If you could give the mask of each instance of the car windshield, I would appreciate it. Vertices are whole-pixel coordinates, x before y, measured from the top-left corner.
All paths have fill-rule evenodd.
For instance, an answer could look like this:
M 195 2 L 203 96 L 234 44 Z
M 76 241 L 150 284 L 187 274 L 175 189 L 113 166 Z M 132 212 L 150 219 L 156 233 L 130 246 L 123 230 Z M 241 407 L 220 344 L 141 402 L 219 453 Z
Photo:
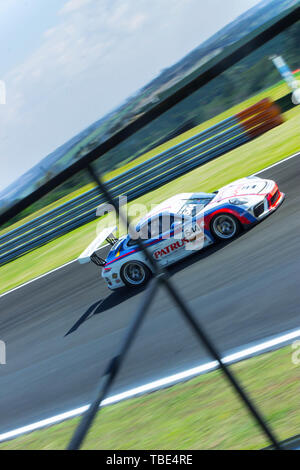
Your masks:
M 184 200 L 181 209 L 177 213 L 182 214 L 190 216 L 194 216 L 203 209 L 206 205 L 210 203 L 215 196 L 215 194 L 210 194 L 212 195 L 207 195 L 199 197 L 195 197 Z

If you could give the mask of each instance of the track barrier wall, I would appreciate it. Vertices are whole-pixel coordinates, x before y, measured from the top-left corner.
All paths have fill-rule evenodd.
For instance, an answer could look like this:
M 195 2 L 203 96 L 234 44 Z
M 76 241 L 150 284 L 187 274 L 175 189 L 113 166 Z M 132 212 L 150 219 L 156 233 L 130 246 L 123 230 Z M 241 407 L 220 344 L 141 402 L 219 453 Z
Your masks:
M 220 122 L 125 172 L 107 182 L 107 186 L 115 198 L 126 194 L 128 202 L 135 199 L 208 162 L 248 142 L 275 127 L 283 123 L 280 107 L 273 102 L 269 98 L 265 98 L 252 106 Z M 97 206 L 105 202 L 104 196 L 99 194 L 98 189 L 94 188 L 46 213 L 0 236 L 0 265 L 5 264 L 44 244 L 73 230 L 95 219 Z

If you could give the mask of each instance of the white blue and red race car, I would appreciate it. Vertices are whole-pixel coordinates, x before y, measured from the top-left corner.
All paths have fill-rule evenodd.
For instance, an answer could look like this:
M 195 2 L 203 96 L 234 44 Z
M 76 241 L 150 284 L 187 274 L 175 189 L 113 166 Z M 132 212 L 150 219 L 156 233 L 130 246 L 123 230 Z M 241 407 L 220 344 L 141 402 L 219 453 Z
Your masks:
M 146 283 L 152 273 L 151 265 L 137 244 L 137 238 L 141 239 L 155 260 L 161 265 L 165 266 L 170 265 L 218 241 L 227 241 L 234 238 L 243 230 L 249 228 L 263 219 L 275 210 L 282 202 L 285 196 L 274 181 L 264 179 L 254 176 L 250 176 L 233 182 L 213 193 L 187 193 L 179 194 L 168 199 L 151 211 L 124 237 L 116 239 L 112 234 L 117 227 L 104 229 L 78 258 L 80 263 L 91 261 L 102 267 L 102 275 L 109 288 L 113 290 L 124 286 L 131 287 L 140 286 Z M 111 248 L 106 259 L 102 259 L 96 252 L 105 239 L 111 244 Z

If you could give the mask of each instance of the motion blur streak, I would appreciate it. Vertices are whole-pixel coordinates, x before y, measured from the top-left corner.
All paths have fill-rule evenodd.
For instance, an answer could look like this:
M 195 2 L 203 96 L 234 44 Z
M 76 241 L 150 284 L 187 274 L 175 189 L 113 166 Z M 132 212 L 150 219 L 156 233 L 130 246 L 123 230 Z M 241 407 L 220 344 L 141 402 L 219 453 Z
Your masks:
M 65 267 L 75 262 L 78 262 L 77 258 L 74 259 L 52 270 L 33 279 L 2 294 L 0 294 L 0 299 L 5 296 L 29 284 L 36 281 Z M 300 156 L 300 152 L 298 152 L 277 162 L 253 174 L 253 176 L 258 175 L 262 173 L 291 159 Z M 109 246 L 108 244 L 107 244 L 102 247 L 105 248 Z

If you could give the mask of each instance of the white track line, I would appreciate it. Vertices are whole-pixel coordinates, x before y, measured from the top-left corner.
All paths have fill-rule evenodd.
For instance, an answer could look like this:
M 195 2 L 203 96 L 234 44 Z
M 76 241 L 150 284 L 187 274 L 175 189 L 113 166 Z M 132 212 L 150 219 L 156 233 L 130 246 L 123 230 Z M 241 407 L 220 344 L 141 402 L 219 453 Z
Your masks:
M 77 261 L 77 258 L 60 266 L 39 276 L 16 287 L 0 295 L 0 299 L 5 296 L 28 285 L 51 274 L 67 266 L 72 264 Z M 108 246 L 108 244 L 104 245 L 100 248 L 104 248 Z
M 218 368 L 218 361 L 212 361 L 207 363 L 160 379 L 126 391 L 107 398 L 100 405 L 106 406 L 147 393 L 155 391 L 175 384 L 185 380 L 190 379 L 201 374 L 209 372 Z M 283 345 L 289 343 L 300 336 L 300 328 L 261 342 L 248 345 L 243 349 L 236 349 L 234 353 L 229 354 L 222 358 L 222 361 L 227 364 L 231 364 L 271 350 Z M 81 415 L 88 409 L 89 405 L 85 405 L 80 407 L 25 426 L 0 434 L 0 442 L 12 439 L 23 434 L 38 430 L 74 417 Z
M 73 260 L 60 266 L 59 267 L 47 272 L 47 273 L 41 275 L 12 289 L 0 295 L 0 299 L 5 296 L 30 284 L 36 281 L 53 273 L 75 262 L 77 260 Z
M 46 273 L 37 277 L 10 290 L 0 295 L 0 299 L 5 296 L 28 285 L 44 277 L 53 273 L 77 261 L 77 259 L 75 259 L 65 264 Z M 257 175 L 272 168 L 281 164 L 295 157 L 300 156 L 300 152 L 298 152 L 288 157 L 257 172 L 252 175 L 252 176 Z M 109 245 L 106 245 L 101 248 L 103 248 Z
M 256 175 L 263 173 L 263 172 L 268 170 L 281 164 L 295 157 L 300 156 L 300 152 L 298 152 L 290 156 L 285 158 L 286 159 L 280 160 L 280 161 L 273 164 L 253 174 L 253 176 Z

